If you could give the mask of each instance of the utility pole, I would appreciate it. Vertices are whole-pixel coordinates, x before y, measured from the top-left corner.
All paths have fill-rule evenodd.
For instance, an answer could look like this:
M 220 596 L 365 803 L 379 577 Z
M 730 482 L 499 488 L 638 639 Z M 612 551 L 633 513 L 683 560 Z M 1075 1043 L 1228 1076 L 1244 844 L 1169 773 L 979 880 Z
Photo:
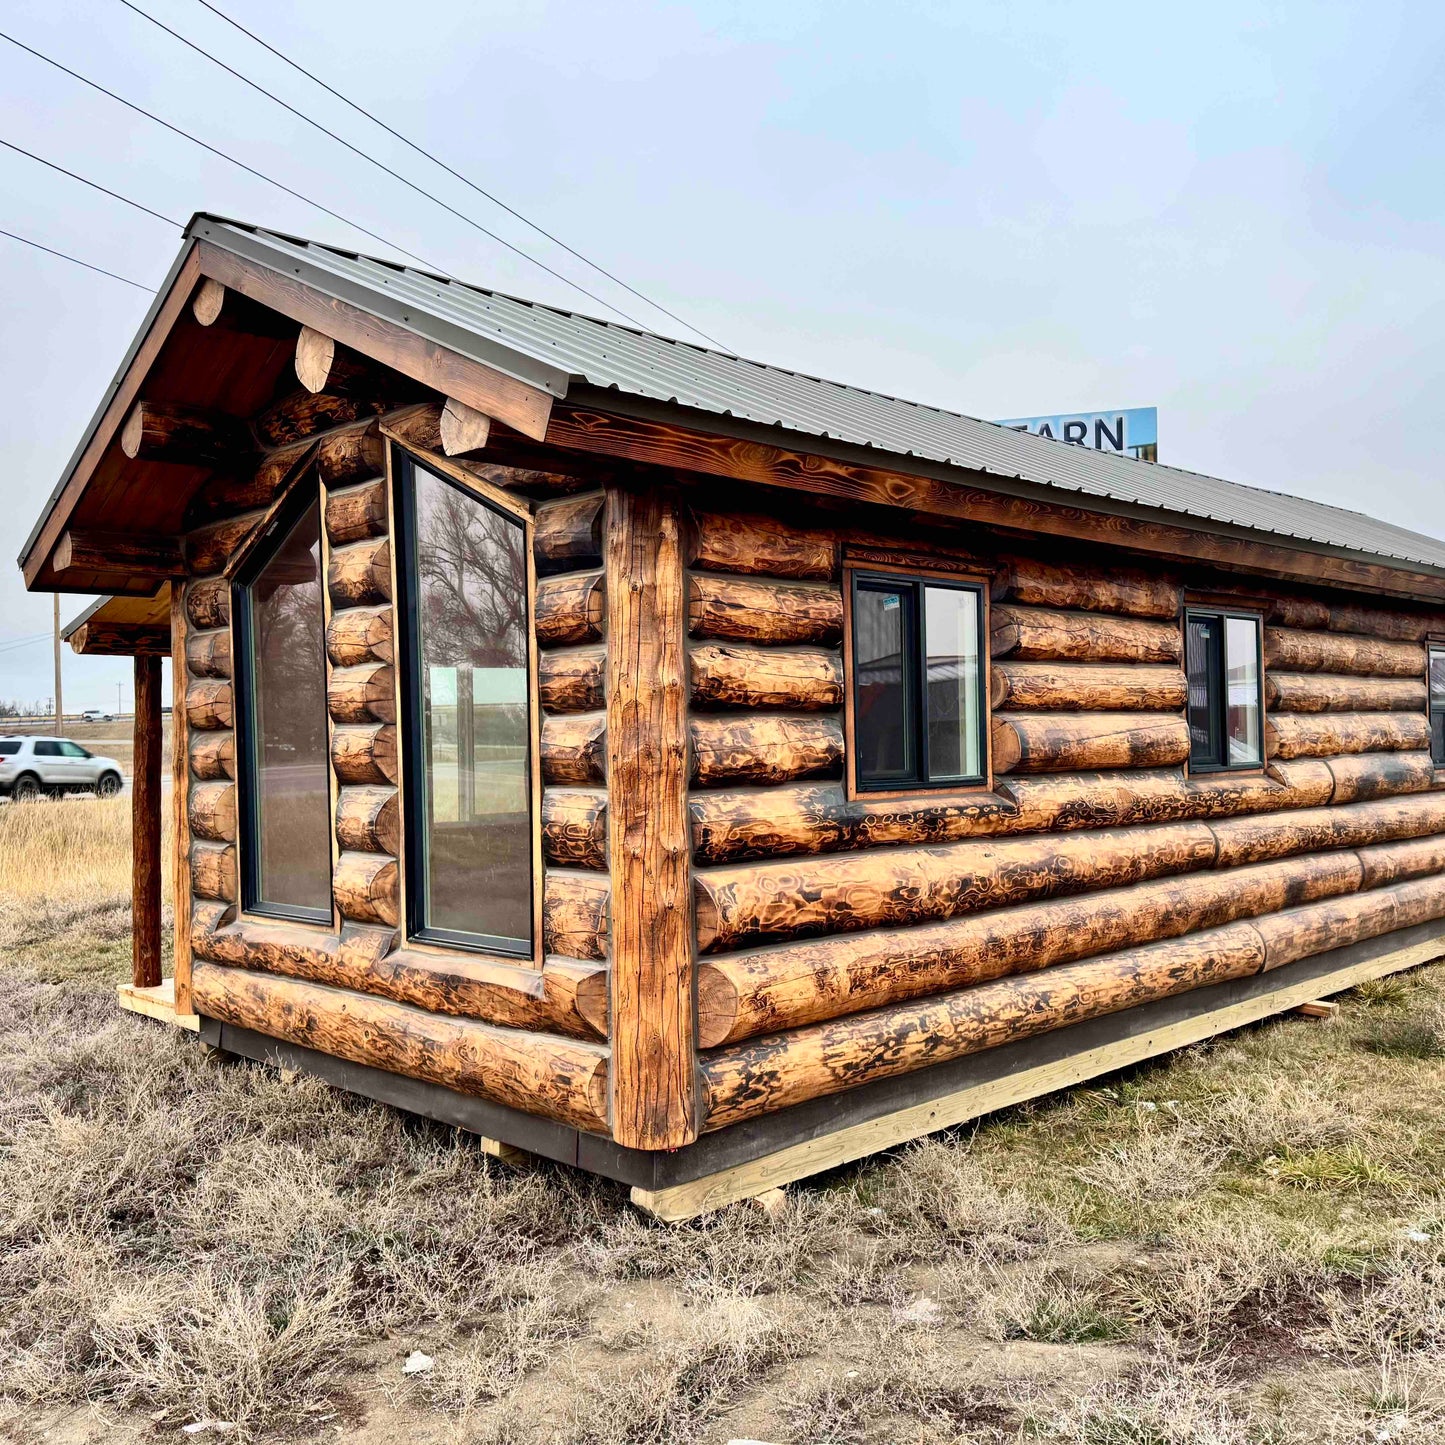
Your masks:
M 62 661 L 60 621 L 60 596 L 57 592 L 54 597 L 54 665 L 55 721 L 55 734 L 58 738 L 63 734 Z

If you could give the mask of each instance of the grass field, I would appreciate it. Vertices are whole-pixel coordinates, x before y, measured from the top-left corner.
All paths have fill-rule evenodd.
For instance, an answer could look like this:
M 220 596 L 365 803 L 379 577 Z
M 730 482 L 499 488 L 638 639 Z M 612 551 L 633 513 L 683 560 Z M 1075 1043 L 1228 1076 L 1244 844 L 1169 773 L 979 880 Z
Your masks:
M 518 1172 L 488 1161 L 469 1138 L 247 1063 L 205 1057 L 195 1039 L 116 1011 L 111 988 L 129 970 L 125 804 L 90 800 L 0 809 L 0 1438 L 61 1442 L 166 1438 L 677 1445 L 693 1442 L 1072 1442 L 1078 1445 L 1288 1445 L 1292 1442 L 1428 1442 L 1445 1438 L 1445 965 L 1359 989 L 1329 1023 L 1289 1017 L 791 1189 L 775 1214 L 745 1204 L 690 1226 L 657 1226 L 634 1214 L 618 1189 L 554 1168 Z M 417 1349 L 434 1363 L 408 1376 L 402 1364 Z

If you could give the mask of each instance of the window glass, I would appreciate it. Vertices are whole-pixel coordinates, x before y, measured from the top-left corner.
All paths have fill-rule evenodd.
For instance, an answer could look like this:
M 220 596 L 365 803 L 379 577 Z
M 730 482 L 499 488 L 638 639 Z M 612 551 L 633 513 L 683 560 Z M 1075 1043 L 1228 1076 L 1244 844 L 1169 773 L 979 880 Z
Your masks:
M 412 931 L 441 940 L 526 954 L 532 947 L 533 921 L 528 584 L 525 529 L 521 522 L 424 468 L 411 463 L 403 468 L 404 513 L 411 564 L 409 584 L 410 688 L 408 715 L 412 774 L 422 805 L 414 814 L 408 890 Z
M 1258 617 L 1191 611 L 1185 621 L 1186 715 L 1189 728 L 1191 766 L 1205 770 L 1257 766 L 1263 761 L 1262 734 L 1263 727 L 1260 655 L 1260 621 Z
M 1445 647 L 1433 647 L 1429 648 L 1429 705 L 1432 756 L 1437 765 L 1445 765 Z
M 860 778 L 877 782 L 910 777 L 914 775 L 913 738 L 908 702 L 908 673 L 912 671 L 908 645 L 911 626 L 912 595 L 897 588 L 866 584 L 857 589 L 853 614 L 854 660 L 856 697 L 854 732 Z
M 243 847 L 248 908 L 330 921 L 331 917 L 331 823 L 319 502 L 314 497 L 292 521 L 244 590 L 244 745 L 250 766 L 243 778 L 249 847 Z
M 932 780 L 976 777 L 983 772 L 979 718 L 981 674 L 979 654 L 979 598 L 977 592 L 957 588 L 925 587 L 925 621 L 929 774 Z
M 852 599 L 853 737 L 855 782 L 864 789 L 981 782 L 985 773 L 981 592 L 976 586 L 936 584 L 919 579 L 859 575 L 854 578 Z
M 61 755 L 58 743 L 52 740 L 37 740 L 34 745 L 34 755 L 52 757 Z
M 76 758 L 87 758 L 91 755 L 82 747 L 68 740 L 62 740 L 59 745 L 60 751 L 64 756 Z
M 12 756 L 18 754 L 20 749 L 20 742 L 17 740 L 0 740 L 0 756 Z

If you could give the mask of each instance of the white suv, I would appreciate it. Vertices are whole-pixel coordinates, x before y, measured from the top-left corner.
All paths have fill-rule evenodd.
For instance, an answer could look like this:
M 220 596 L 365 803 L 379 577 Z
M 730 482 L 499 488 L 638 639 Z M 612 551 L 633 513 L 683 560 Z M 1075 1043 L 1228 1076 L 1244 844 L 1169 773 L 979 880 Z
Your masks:
M 60 794 L 75 790 L 93 791 L 104 798 L 121 792 L 123 780 L 120 764 L 112 758 L 96 756 L 72 741 L 50 737 L 0 737 L 0 796 L 8 796 L 17 801 L 31 800 L 44 794 Z

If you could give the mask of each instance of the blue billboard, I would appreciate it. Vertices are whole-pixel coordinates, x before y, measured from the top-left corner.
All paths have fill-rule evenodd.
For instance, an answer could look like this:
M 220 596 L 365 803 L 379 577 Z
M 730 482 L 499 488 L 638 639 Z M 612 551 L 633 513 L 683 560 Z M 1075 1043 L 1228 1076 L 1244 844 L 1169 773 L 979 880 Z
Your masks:
M 1129 456 L 1148 461 L 1157 461 L 1157 408 L 1149 407 L 1085 413 L 1059 414 L 1005 420 L 998 424 L 1017 430 L 1097 450 Z

